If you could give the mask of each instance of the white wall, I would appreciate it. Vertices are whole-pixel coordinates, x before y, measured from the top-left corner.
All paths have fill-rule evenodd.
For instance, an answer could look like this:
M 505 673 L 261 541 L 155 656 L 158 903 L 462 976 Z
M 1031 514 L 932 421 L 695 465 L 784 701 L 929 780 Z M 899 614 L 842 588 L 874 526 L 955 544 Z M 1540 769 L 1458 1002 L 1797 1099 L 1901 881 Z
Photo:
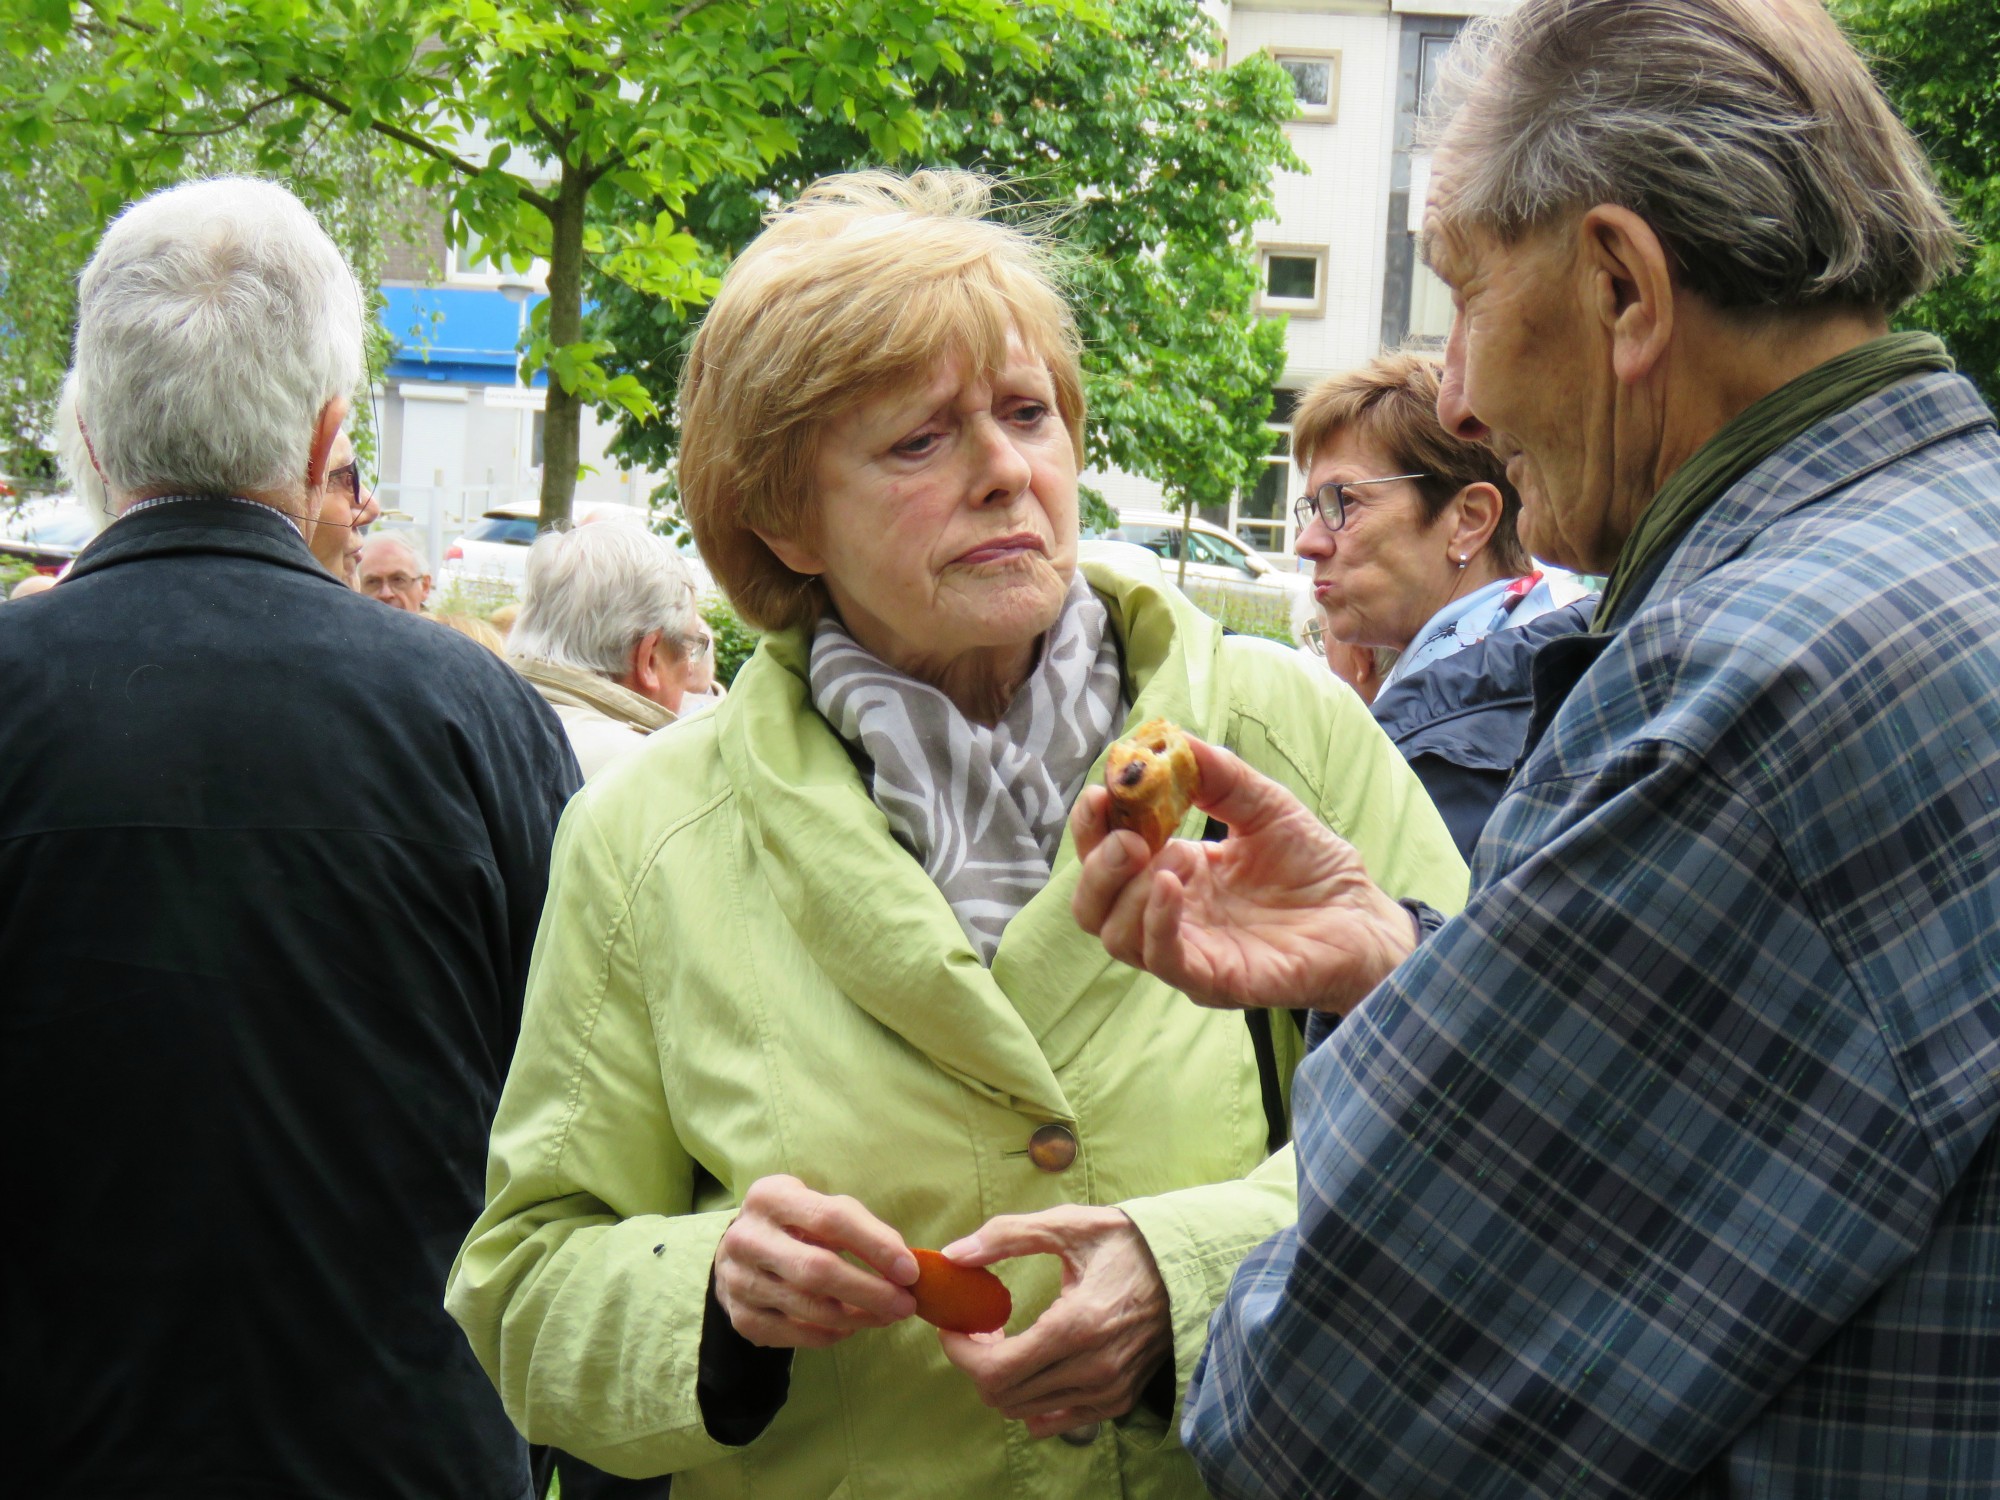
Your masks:
M 1283 384 L 1294 388 L 1362 362 L 1378 351 L 1384 266 L 1384 232 L 1395 81 L 1394 20 L 1387 14 L 1359 15 L 1236 9 L 1230 23 L 1229 60 L 1233 63 L 1260 50 L 1332 50 L 1341 53 L 1338 115 L 1332 122 L 1299 121 L 1287 128 L 1293 147 L 1309 169 L 1306 173 L 1280 172 L 1272 185 L 1278 218 L 1257 228 L 1259 244 L 1326 246 L 1328 253 L 1324 315 L 1290 315 L 1287 340 L 1288 362 Z
M 458 535 L 469 521 L 497 506 L 539 500 L 543 469 L 534 462 L 533 432 L 546 395 L 540 388 L 393 381 L 375 395 L 383 428 L 377 492 L 384 509 L 404 513 L 390 524 L 413 526 L 440 548 Z M 581 462 L 597 471 L 580 477 L 574 496 L 578 502 L 611 501 L 644 506 L 659 477 L 647 468 L 626 469 L 605 451 L 616 430 L 587 407 L 582 417 Z

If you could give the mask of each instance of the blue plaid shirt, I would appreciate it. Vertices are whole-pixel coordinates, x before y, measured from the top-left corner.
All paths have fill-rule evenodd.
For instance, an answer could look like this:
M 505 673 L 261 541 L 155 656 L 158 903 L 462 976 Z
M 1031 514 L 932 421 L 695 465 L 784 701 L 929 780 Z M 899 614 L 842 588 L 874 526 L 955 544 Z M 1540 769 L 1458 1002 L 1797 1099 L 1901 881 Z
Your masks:
M 1910 379 L 1824 423 L 1766 460 L 1703 515 L 1615 638 L 1576 638 L 1537 661 L 1538 689 L 1575 684 L 1500 805 L 1476 853 L 1474 900 L 1358 1008 L 1301 1069 L 1296 1108 L 1301 1219 L 1246 1260 L 1213 1324 L 1182 1433 L 1217 1496 L 1476 1496 L 1991 1497 L 2000 1493 L 2000 568 L 2000 438 L 1971 385 L 1950 374 Z

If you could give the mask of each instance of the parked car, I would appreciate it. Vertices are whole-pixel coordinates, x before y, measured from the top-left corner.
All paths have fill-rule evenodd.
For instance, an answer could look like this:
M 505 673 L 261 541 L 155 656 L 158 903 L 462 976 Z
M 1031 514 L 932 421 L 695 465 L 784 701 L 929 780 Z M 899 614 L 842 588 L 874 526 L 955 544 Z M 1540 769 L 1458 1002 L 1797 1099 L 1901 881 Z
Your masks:
M 1121 510 L 1116 528 L 1092 532 L 1093 537 L 1130 543 L 1156 556 L 1165 582 L 1180 583 L 1180 549 L 1184 533 L 1189 538 L 1184 592 L 1207 612 L 1231 626 L 1288 636 L 1294 601 L 1310 598 L 1311 582 L 1306 576 L 1276 567 L 1248 543 L 1228 531 L 1197 518 L 1185 533 L 1183 517 L 1171 513 Z
M 527 551 L 537 535 L 538 501 L 522 501 L 495 507 L 474 521 L 446 550 L 437 567 L 434 584 L 440 594 L 454 591 L 471 602 L 494 605 L 518 598 L 525 579 Z M 575 525 L 604 519 L 627 518 L 645 522 L 648 514 L 643 508 L 621 502 L 579 502 L 572 511 Z
M 0 508 L 0 554 L 30 559 L 38 571 L 51 574 L 58 572 L 95 536 L 99 528 L 83 504 L 66 495 L 29 502 L 13 513 Z
M 1141 580 L 1162 589 L 1168 586 L 1158 554 L 1141 546 L 1118 540 L 1087 537 L 1079 541 L 1078 552 L 1079 559 L 1100 562 L 1129 577 Z

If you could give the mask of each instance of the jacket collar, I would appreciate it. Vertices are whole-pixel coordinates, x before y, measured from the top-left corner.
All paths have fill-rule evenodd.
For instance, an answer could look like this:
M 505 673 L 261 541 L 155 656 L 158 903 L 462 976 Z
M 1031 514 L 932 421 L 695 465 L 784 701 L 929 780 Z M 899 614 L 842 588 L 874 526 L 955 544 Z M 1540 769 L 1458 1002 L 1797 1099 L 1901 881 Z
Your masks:
M 857 1004 L 963 1082 L 1004 1104 L 1047 1119 L 1075 1118 L 1056 1076 L 1129 990 L 1130 975 L 1076 925 L 1069 911 L 1079 865 L 1066 832 L 1049 882 L 1009 924 L 990 970 L 981 964 L 943 896 L 912 855 L 895 842 L 844 745 L 811 705 L 808 683 L 809 631 L 768 635 L 715 712 L 720 750 L 765 879 L 817 965 Z M 1126 729 L 1153 716 L 1169 717 L 1206 737 L 1222 735 L 1227 711 L 1214 692 L 1219 629 L 1180 598 L 1086 564 L 1085 575 L 1106 605 L 1122 648 L 1131 712 Z
M 127 562 L 169 555 L 202 554 L 247 557 L 297 569 L 338 588 L 346 588 L 318 563 L 289 517 L 259 502 L 224 496 L 169 497 L 122 516 L 84 548 L 69 570 L 71 579 Z
M 1852 406 L 1780 447 L 1739 480 L 1689 530 L 1631 613 L 1669 601 L 1702 577 L 1749 549 L 1759 535 L 1781 519 L 1925 447 L 1996 422 L 1971 382 L 1956 374 L 1934 373 L 1911 377 Z
M 663 706 L 603 676 L 544 661 L 510 656 L 507 661 L 551 704 L 590 709 L 641 733 L 649 733 L 675 721 L 676 715 Z

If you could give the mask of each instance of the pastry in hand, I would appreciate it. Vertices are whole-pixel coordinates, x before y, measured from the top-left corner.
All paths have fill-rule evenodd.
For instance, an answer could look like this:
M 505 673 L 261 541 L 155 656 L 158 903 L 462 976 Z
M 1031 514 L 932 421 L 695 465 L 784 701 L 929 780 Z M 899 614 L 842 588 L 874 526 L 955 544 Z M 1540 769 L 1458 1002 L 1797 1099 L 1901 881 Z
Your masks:
M 1128 736 L 1115 742 L 1109 749 L 1105 780 L 1111 799 L 1110 822 L 1113 829 L 1129 829 L 1140 834 L 1153 854 L 1157 854 L 1185 818 L 1199 789 L 1199 769 L 1183 731 L 1165 720 L 1153 719 L 1141 725 Z
M 940 1328 L 961 1333 L 985 1333 L 1001 1328 L 1012 1313 L 1011 1295 L 1004 1284 L 989 1270 L 959 1265 L 938 1252 L 913 1248 L 919 1271 L 918 1281 L 910 1288 L 918 1316 Z

